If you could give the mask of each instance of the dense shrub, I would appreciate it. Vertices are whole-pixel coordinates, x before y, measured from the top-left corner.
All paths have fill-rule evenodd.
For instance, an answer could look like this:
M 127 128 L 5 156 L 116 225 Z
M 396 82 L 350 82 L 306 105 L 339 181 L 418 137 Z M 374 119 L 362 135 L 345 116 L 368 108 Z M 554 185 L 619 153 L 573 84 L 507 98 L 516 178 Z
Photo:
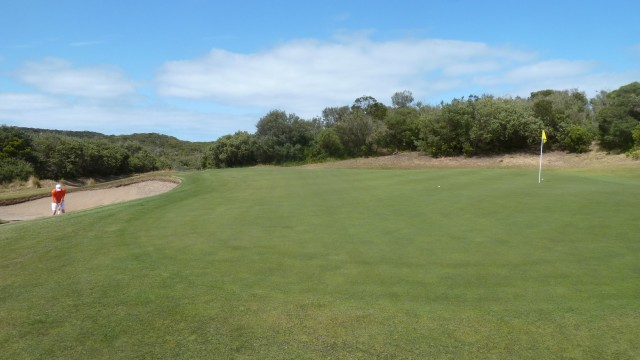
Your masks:
M 578 125 L 573 125 L 561 134 L 561 141 L 563 149 L 575 153 L 581 153 L 588 152 L 594 137 L 592 133 L 586 129 Z
M 311 156 L 316 159 L 320 159 L 333 158 L 337 159 L 342 158 L 345 154 L 345 150 L 336 132 L 332 127 L 319 132 L 316 137 Z
M 420 133 L 418 109 L 407 105 L 389 110 L 384 119 L 384 123 L 386 127 L 386 131 L 382 139 L 384 147 L 397 151 L 410 151 L 416 149 L 416 143 L 419 139 Z M 401 101 L 401 99 L 396 99 L 396 101 Z
M 25 181 L 35 174 L 33 166 L 28 162 L 20 159 L 12 158 L 0 158 L 0 183 L 6 183 L 11 182 L 16 180 Z
M 600 141 L 602 147 L 608 150 L 628 151 L 634 147 L 633 131 L 640 123 L 640 82 L 634 82 L 609 93 L 599 99 L 599 106 L 596 112 Z
M 419 149 L 434 156 L 455 156 L 462 155 L 466 156 L 525 150 L 538 141 L 542 126 L 542 122 L 534 117 L 533 113 L 528 104 L 520 100 L 502 99 L 496 99 L 490 96 L 477 97 L 473 96 L 466 100 L 462 99 L 455 99 L 451 104 L 442 104 L 440 108 L 425 114 L 419 145 Z
M 29 161 L 32 157 L 32 138 L 27 134 L 14 127 L 0 126 L 0 157 L 6 157 L 17 158 Z
M 227 135 L 222 137 L 216 141 L 208 148 L 203 157 L 202 168 L 217 168 L 238 167 L 256 164 L 256 140 L 254 136 L 246 132 L 237 132 L 233 135 Z
M 630 151 L 628 153 L 629 156 L 636 160 L 640 159 L 640 124 L 638 124 L 634 129 L 632 132 L 632 136 L 634 140 L 634 148 Z

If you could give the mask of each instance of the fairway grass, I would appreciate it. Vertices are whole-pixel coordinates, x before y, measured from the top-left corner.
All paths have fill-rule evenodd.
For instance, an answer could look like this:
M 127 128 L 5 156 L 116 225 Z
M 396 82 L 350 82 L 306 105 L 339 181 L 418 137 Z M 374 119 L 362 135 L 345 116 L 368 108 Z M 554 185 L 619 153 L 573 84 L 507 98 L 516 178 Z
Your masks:
M 178 174 L 184 182 L 169 193 L 141 200 L 38 220 L 0 225 L 0 358 L 93 359 L 134 358 L 239 358 L 280 359 L 465 358 L 537 359 L 560 358 L 640 358 L 640 173 L 635 170 L 546 170 L 542 184 L 537 184 L 537 169 L 444 169 L 402 170 L 247 168 Z

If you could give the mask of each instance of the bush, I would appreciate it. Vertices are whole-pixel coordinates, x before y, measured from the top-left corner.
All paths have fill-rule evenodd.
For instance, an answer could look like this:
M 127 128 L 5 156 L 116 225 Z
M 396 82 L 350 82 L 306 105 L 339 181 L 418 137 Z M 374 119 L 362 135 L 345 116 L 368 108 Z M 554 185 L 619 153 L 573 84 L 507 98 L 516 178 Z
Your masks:
M 639 160 L 640 158 L 640 124 L 636 126 L 632 132 L 632 136 L 634 141 L 634 148 L 627 153 L 627 156 L 631 157 L 632 159 Z
M 561 142 L 563 149 L 575 153 L 581 153 L 588 152 L 591 144 L 594 138 L 593 134 L 586 129 L 578 125 L 573 125 L 567 129 L 569 130 L 564 131 L 561 136 L 562 137 Z
M 23 160 L 11 158 L 0 158 L 0 183 L 7 183 L 15 180 L 26 181 L 31 176 L 35 174 L 33 166 L 29 163 Z
M 344 156 L 345 152 L 344 146 L 342 144 L 339 137 L 336 133 L 334 129 L 330 128 L 322 130 L 317 134 L 314 145 L 313 150 L 313 157 L 318 159 L 333 158 L 341 158 Z
M 634 129 L 632 132 L 632 137 L 634 141 L 635 147 L 636 149 L 640 149 L 640 124 L 638 124 Z
M 136 173 L 142 173 L 156 170 L 160 169 L 158 159 L 153 155 L 149 151 L 142 149 L 130 156 L 128 160 L 128 167 L 129 171 Z
M 239 131 L 232 135 L 225 135 L 214 142 L 205 153 L 202 159 L 202 168 L 222 168 L 252 165 L 256 163 L 256 140 L 255 136 L 243 131 Z M 269 154 L 273 156 L 273 147 L 269 145 Z M 265 143 L 270 137 L 266 137 L 261 143 Z

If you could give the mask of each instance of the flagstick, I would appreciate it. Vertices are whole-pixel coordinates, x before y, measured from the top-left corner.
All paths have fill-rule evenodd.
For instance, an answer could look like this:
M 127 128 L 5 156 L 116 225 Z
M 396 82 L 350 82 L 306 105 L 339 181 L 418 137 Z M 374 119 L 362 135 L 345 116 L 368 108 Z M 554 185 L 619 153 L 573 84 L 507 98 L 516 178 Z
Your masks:
M 543 149 L 544 139 L 541 139 L 541 149 L 540 153 L 539 170 L 539 183 L 541 183 L 541 177 L 542 159 Z

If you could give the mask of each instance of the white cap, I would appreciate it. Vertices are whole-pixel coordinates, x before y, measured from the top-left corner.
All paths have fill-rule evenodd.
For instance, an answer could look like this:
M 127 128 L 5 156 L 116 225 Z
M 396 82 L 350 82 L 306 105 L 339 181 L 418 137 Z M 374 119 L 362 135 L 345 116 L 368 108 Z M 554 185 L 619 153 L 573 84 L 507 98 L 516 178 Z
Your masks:
M 62 187 L 60 186 L 62 185 L 58 184 L 56 186 L 56 190 L 59 191 L 60 191 Z

